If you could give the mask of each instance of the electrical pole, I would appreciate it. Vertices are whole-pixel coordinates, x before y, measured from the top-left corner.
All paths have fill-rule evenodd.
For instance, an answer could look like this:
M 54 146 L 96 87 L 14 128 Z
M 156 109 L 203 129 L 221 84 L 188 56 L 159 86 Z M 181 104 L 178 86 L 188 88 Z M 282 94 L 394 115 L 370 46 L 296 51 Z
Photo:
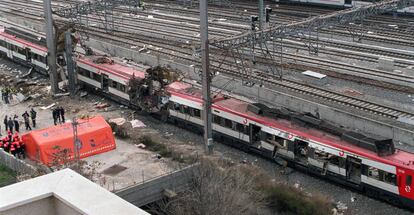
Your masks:
M 48 68 L 49 73 L 51 88 L 51 94 L 56 94 L 58 91 L 58 86 L 56 58 L 56 47 L 54 31 L 53 26 L 53 21 L 51 4 L 51 0 L 43 0 L 44 2 L 44 13 L 46 24 L 46 37 L 47 41 L 48 57 L 47 55 L 48 64 L 49 70 Z
M 259 0 L 259 30 L 263 30 L 264 12 L 264 0 Z
M 76 86 L 75 79 L 76 81 L 75 74 L 75 67 L 72 54 L 72 43 L 71 32 L 69 31 L 68 30 L 65 34 L 65 41 L 66 57 L 66 61 L 68 77 L 69 91 L 71 97 L 74 97 L 76 92 Z
M 81 147 L 81 143 L 79 139 L 78 138 L 78 129 L 77 129 L 79 124 L 77 121 L 76 117 L 74 117 L 72 123 L 73 132 L 74 138 L 73 142 L 74 146 L 74 159 L 76 167 L 75 166 L 76 170 L 74 171 L 79 171 L 80 169 L 79 161 L 80 159 L 80 153 L 79 151 Z
M 201 44 L 202 66 L 202 78 L 203 108 L 204 130 L 204 143 L 206 148 L 206 152 L 209 154 L 213 152 L 212 128 L 211 99 L 211 92 L 210 88 L 211 78 L 209 67 L 209 51 L 208 28 L 208 0 L 200 0 L 199 6 L 200 12 L 200 30 Z

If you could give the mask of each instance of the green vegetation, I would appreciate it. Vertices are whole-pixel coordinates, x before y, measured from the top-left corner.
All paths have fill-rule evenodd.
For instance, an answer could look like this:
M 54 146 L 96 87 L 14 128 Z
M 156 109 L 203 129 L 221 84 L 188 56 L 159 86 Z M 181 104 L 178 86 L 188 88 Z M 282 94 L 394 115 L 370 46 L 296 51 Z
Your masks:
M 332 214 L 332 203 L 326 198 L 320 195 L 310 196 L 303 192 L 293 187 L 287 185 L 281 184 L 270 184 L 259 189 L 265 194 L 265 198 L 269 207 L 277 211 L 285 214 L 306 215 L 327 215 Z
M 148 136 L 141 136 L 139 140 L 142 144 L 146 145 L 147 149 L 158 153 L 163 157 L 171 157 L 172 155 L 172 151 L 167 147 L 165 145 L 155 141 L 150 137 Z
M 8 185 L 16 182 L 16 173 L 12 170 L 7 167 L 0 164 L 0 187 L 6 186 Z
M 166 145 L 159 142 L 153 140 L 150 136 L 145 135 L 141 137 L 140 137 L 138 141 L 138 142 L 143 144 L 146 145 L 147 149 L 151 151 L 156 152 L 163 157 L 170 158 L 175 161 L 182 163 L 188 163 L 186 164 L 194 163 L 195 158 L 194 158 L 190 155 L 184 155 L 184 154 L 177 151 L 175 151 L 171 148 L 166 146 Z

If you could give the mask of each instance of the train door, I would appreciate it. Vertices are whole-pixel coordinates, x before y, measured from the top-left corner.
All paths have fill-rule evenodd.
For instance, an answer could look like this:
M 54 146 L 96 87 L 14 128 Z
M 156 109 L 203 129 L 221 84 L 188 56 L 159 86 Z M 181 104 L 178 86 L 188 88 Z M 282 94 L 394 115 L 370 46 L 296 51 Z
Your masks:
M 250 143 L 253 144 L 258 142 L 259 140 L 260 142 L 260 135 L 261 127 L 253 124 L 250 124 Z
M 24 52 L 26 57 L 26 61 L 29 63 L 31 63 L 31 61 L 32 57 L 30 48 L 25 48 Z
M 101 84 L 102 86 L 102 90 L 106 92 L 109 90 L 109 79 L 108 75 L 104 74 L 102 74 Z
M 9 43 L 7 43 L 7 57 L 11 59 L 13 59 L 13 53 L 11 52 L 13 52 L 12 48 L 14 48 L 12 47 L 14 46 Z
M 360 184 L 361 180 L 361 170 L 362 166 L 361 164 L 361 160 L 353 157 L 347 156 L 346 163 L 346 176 L 348 181 L 358 184 Z

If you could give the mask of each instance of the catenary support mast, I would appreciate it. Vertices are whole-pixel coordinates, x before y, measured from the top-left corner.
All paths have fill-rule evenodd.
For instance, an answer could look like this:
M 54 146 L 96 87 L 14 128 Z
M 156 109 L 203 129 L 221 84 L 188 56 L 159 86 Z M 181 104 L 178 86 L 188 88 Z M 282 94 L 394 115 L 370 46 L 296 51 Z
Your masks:
M 208 28 L 208 0 L 200 0 L 199 6 L 200 8 L 200 29 L 201 45 L 202 67 L 202 80 L 203 102 L 203 108 L 204 130 L 204 141 L 207 153 L 212 153 L 213 148 L 212 133 L 212 126 L 211 101 L 210 86 L 211 80 L 211 76 L 209 68 L 209 51 Z
M 48 53 L 47 59 L 48 61 L 49 72 L 51 88 L 51 94 L 54 94 L 58 92 L 58 79 L 57 75 L 56 54 L 56 47 L 54 31 L 53 26 L 53 21 L 51 4 L 51 0 L 44 0 L 44 13 L 46 24 L 46 34 Z

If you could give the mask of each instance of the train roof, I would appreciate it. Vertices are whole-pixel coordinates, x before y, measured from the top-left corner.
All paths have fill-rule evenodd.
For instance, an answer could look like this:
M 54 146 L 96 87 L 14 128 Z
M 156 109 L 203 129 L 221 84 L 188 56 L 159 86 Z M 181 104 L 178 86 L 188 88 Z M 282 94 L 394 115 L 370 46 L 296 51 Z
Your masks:
M 191 100 L 198 102 L 202 102 L 202 91 L 198 88 L 184 82 L 174 82 L 170 84 L 169 84 L 167 88 L 167 90 L 171 93 L 175 92 L 184 96 L 188 99 Z M 227 99 L 226 98 L 224 94 L 219 93 L 213 93 L 212 96 L 212 103 Z
M 47 52 L 47 48 L 45 47 L 32 42 L 29 42 L 23 39 L 18 38 L 14 35 L 12 35 L 8 33 L 5 32 L 5 28 L 2 26 L 0 26 L 0 35 L 4 37 L 14 41 L 25 46 L 36 49 L 40 51 L 48 53 Z
M 97 59 L 102 58 L 102 56 L 81 56 L 83 57 L 79 57 L 77 61 L 85 64 L 92 67 L 109 73 L 119 77 L 126 80 L 127 81 L 131 79 L 133 77 L 137 78 L 144 79 L 146 75 L 146 69 L 143 65 L 142 68 L 141 68 L 137 66 L 128 65 L 115 61 L 112 62 L 114 63 L 108 63 L 104 62 L 100 63 L 97 63 Z
M 289 120 L 269 117 L 259 115 L 248 110 L 249 103 L 235 98 L 229 98 L 213 101 L 213 108 L 228 112 L 240 116 L 267 126 L 285 131 L 297 136 L 330 146 L 374 160 L 384 163 L 414 170 L 414 154 L 398 149 L 396 149 L 394 154 L 385 156 L 378 156 L 375 152 L 358 146 L 349 142 L 345 141 L 340 137 L 327 132 L 312 128 L 301 126 L 295 123 L 293 123 Z M 168 90 L 173 94 L 197 102 L 202 103 L 201 91 L 198 88 L 198 93 L 194 93 L 195 89 L 192 85 L 185 83 L 178 83 L 180 84 L 173 83 Z M 187 93 L 190 88 L 192 93 Z

